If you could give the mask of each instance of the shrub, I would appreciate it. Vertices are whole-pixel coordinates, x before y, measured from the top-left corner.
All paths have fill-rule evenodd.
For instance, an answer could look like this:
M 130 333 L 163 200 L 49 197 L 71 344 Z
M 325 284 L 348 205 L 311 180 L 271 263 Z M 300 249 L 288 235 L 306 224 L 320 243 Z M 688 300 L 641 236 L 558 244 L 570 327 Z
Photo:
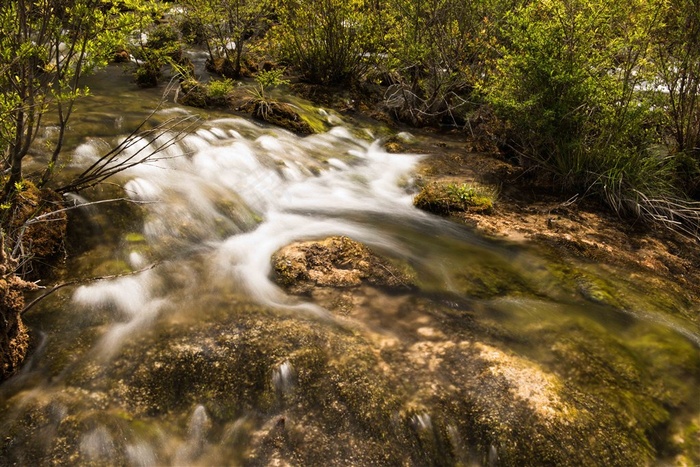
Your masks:
M 332 84 L 342 83 L 358 80 L 366 72 L 371 61 L 376 58 L 380 16 L 380 11 L 373 8 L 371 2 L 362 0 L 345 1 L 341 0 L 310 0 L 303 2 L 296 0 L 281 0 L 279 9 L 281 23 L 277 28 L 278 42 L 282 58 L 295 65 L 306 80 L 317 83 Z
M 207 97 L 213 99 L 222 99 L 227 97 L 233 90 L 235 86 L 234 82 L 230 79 L 227 78 L 222 80 L 216 80 L 210 81 L 207 87 Z
M 488 48 L 484 40 L 489 36 L 485 33 L 491 24 L 484 19 L 498 13 L 485 1 L 444 0 L 439 2 L 424 0 L 389 0 L 387 3 L 391 20 L 391 25 L 386 34 L 390 44 L 387 59 L 382 65 L 388 76 L 390 86 L 385 96 L 385 103 L 397 119 L 416 125 L 443 123 L 455 124 L 464 122 L 463 116 L 469 109 L 469 98 L 480 67 L 480 54 Z
M 619 213 L 654 219 L 679 194 L 674 185 L 675 160 L 657 149 L 661 140 L 656 130 L 660 122 L 659 113 L 651 104 L 648 94 L 640 91 L 650 78 L 645 59 L 649 47 L 648 34 L 659 22 L 652 3 L 643 0 L 628 2 L 609 2 L 602 0 L 574 0 L 566 2 L 547 0 L 531 3 L 509 15 L 502 31 L 503 39 L 500 57 L 492 63 L 491 74 L 482 87 L 487 99 L 510 126 L 512 148 L 527 161 L 556 175 L 563 186 L 597 196 Z

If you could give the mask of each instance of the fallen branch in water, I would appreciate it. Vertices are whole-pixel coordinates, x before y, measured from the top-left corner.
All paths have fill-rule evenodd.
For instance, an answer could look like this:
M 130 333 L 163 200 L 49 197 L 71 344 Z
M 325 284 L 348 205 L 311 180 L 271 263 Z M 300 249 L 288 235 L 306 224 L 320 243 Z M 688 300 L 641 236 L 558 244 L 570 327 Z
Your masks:
M 161 100 L 156 107 L 141 123 L 114 147 L 100 157 L 68 184 L 54 189 L 59 193 L 77 192 L 96 186 L 111 177 L 128 169 L 143 164 L 150 164 L 165 159 L 170 159 L 178 156 L 159 156 L 160 153 L 175 145 L 199 125 L 200 121 L 199 117 L 189 114 L 182 116 L 170 118 L 150 129 L 146 128 L 146 124 L 152 121 L 153 117 L 161 110 L 167 96 L 179 83 L 173 79 L 167 87 Z
M 101 276 L 84 279 L 78 279 L 61 283 L 55 285 L 33 300 L 23 308 L 20 314 L 22 316 L 41 301 L 60 289 L 65 287 L 79 284 L 81 285 L 104 280 L 109 280 L 138 274 L 154 268 L 160 264 L 160 262 L 156 262 L 139 270 L 121 274 Z

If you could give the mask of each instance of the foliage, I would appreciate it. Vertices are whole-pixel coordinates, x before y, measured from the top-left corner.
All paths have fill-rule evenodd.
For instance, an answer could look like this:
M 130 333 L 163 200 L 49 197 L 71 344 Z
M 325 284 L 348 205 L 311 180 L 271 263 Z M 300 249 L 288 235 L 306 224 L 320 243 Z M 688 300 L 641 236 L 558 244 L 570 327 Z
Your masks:
M 641 0 L 613 3 L 600 0 L 580 0 L 558 1 L 549 0 L 530 4 L 511 13 L 502 30 L 501 56 L 493 62 L 490 76 L 481 85 L 491 105 L 510 123 L 514 148 L 524 159 L 555 174 L 564 186 L 594 194 L 602 198 L 617 212 L 646 216 L 652 199 L 670 199 L 677 194 L 673 183 L 674 161 L 655 148 L 662 141 L 655 129 L 661 122 L 660 114 L 654 108 L 648 94 L 639 91 L 650 78 L 648 63 L 649 36 L 660 24 L 658 10 L 651 1 Z
M 180 74 L 187 70 L 178 32 L 171 24 L 161 24 L 151 28 L 153 12 L 143 12 L 138 16 L 139 27 L 130 47 L 132 53 L 140 63 L 135 73 L 137 84 L 141 87 L 156 87 L 161 76 L 161 70 L 165 64 L 171 64 L 176 72 Z
M 277 68 L 279 69 L 264 70 L 257 73 L 255 77 L 256 82 L 258 83 L 263 90 L 276 87 L 282 85 L 289 84 L 289 80 L 283 79 L 284 71 L 285 70 Z
M 417 125 L 440 122 L 453 123 L 462 122 L 464 113 L 469 109 L 469 97 L 475 81 L 481 70 L 481 56 L 487 48 L 494 19 L 503 15 L 501 10 L 509 7 L 513 1 L 470 0 L 390 0 L 387 4 L 392 26 L 387 31 L 389 46 L 388 60 L 385 65 L 391 85 L 386 94 L 386 103 L 399 119 Z
M 670 141 L 671 151 L 680 153 L 679 159 L 682 167 L 682 176 L 686 189 L 697 195 L 700 189 L 700 117 L 700 3 L 696 0 L 670 0 L 664 12 L 663 26 L 655 32 L 652 59 L 656 80 L 654 84 L 663 92 L 656 92 L 668 118 L 668 131 L 671 137 Z
M 316 83 L 334 84 L 359 81 L 371 64 L 376 62 L 382 49 L 380 41 L 382 28 L 383 11 L 370 0 L 280 0 L 279 13 L 280 23 L 276 29 L 281 56 L 290 64 L 297 68 L 305 80 Z
M 283 69 L 274 69 L 270 70 L 262 70 L 256 74 L 255 79 L 258 85 L 251 90 L 251 95 L 255 100 L 263 102 L 271 102 L 271 99 L 267 96 L 266 91 L 267 91 L 281 85 L 289 84 L 289 80 L 282 78 L 284 71 Z
M 231 93 L 235 86 L 234 82 L 230 79 L 227 78 L 222 80 L 213 80 L 208 83 L 207 90 L 207 97 L 215 99 L 225 98 L 229 94 Z
M 265 29 L 266 16 L 271 10 L 273 0 L 184 0 L 180 2 L 185 9 L 181 23 L 186 30 L 195 38 L 202 40 L 205 44 L 212 64 L 218 59 L 224 60 L 232 66 L 228 67 L 221 67 L 225 77 L 237 79 L 241 74 L 241 61 L 246 43 L 258 30 Z
M 123 0 L 117 1 L 89 0 L 56 1 L 50 0 L 0 2 L 0 97 L 0 149 L 3 155 L 3 165 L 10 175 L 5 181 L 0 201 L 7 202 L 15 185 L 22 177 L 22 162 L 29 152 L 40 125 L 45 124 L 49 115 L 55 115 L 58 132 L 53 144 L 53 152 L 41 180 L 42 184 L 47 182 L 60 154 L 68 120 L 72 112 L 75 99 L 86 94 L 88 90 L 80 86 L 80 78 L 107 63 L 132 27 L 136 14 L 155 7 L 153 3 L 146 0 Z

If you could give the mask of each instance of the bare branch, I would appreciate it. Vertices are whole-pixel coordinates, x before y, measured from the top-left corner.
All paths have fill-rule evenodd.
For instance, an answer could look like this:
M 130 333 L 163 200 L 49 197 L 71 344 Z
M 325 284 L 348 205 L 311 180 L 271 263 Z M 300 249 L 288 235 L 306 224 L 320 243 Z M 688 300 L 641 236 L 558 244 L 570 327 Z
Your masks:
M 45 292 L 37 297 L 24 307 L 20 313 L 21 317 L 22 316 L 41 301 L 60 289 L 66 287 L 74 285 L 81 285 L 104 280 L 110 280 L 138 274 L 152 269 L 162 263 L 160 262 L 156 262 L 139 270 L 121 274 L 101 276 L 82 279 L 78 279 L 57 284 L 53 286 Z

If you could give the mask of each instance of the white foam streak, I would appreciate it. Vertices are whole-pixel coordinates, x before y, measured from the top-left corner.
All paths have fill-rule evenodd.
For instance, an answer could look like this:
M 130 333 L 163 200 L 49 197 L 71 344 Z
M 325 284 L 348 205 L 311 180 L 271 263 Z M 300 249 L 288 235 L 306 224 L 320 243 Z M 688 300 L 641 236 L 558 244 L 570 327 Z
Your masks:
M 305 216 L 276 212 L 270 214 L 266 222 L 253 232 L 234 236 L 222 244 L 217 253 L 217 270 L 239 283 L 255 298 L 263 304 L 276 307 L 305 309 L 321 315 L 325 314 L 318 307 L 291 302 L 288 296 L 269 279 L 271 268 L 270 258 L 275 251 L 295 241 L 337 235 L 346 235 L 368 244 L 386 248 L 393 246 L 390 240 L 370 231 L 370 230 L 346 221 L 330 219 L 311 219 Z
M 119 350 L 128 337 L 135 335 L 139 330 L 146 329 L 155 318 L 166 303 L 165 299 L 153 298 L 152 293 L 154 289 L 155 273 L 152 269 L 138 274 L 109 281 L 101 281 L 91 285 L 81 286 L 74 293 L 72 301 L 92 311 L 115 311 L 113 318 L 116 322 L 110 326 L 97 345 L 98 353 L 101 357 L 108 358 Z
M 152 274 L 150 270 L 135 276 L 129 276 L 110 281 L 102 281 L 91 285 L 81 286 L 77 288 L 73 296 L 73 300 L 80 305 L 90 308 L 103 308 L 112 306 L 125 315 L 136 316 L 150 298 L 149 280 Z

